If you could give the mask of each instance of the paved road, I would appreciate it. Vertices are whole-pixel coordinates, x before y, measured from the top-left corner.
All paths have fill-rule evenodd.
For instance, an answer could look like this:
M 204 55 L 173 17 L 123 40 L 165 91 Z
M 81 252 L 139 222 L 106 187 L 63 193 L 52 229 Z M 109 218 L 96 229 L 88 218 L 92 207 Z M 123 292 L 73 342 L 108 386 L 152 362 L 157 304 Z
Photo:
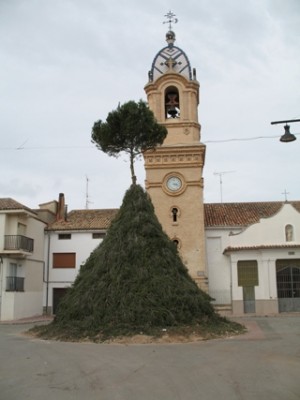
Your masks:
M 0 400 L 28 399 L 33 400 L 158 400 L 237 400 L 300 400 L 300 315 L 263 318 L 250 318 L 240 320 L 250 327 L 250 333 L 234 338 L 186 344 L 152 345 L 116 345 L 81 343 L 67 343 L 37 340 L 20 334 L 33 325 L 0 325 Z

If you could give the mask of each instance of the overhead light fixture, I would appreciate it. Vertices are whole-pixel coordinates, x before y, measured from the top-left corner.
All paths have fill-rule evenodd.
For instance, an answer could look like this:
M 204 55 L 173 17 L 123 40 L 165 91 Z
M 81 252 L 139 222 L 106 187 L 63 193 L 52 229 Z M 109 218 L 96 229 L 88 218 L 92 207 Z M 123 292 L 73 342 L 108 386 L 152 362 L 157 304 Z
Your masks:
M 296 136 L 291 133 L 290 132 L 290 126 L 286 124 L 284 127 L 285 131 L 285 133 L 280 137 L 280 141 L 286 143 L 291 142 L 296 140 Z
M 277 121 L 271 122 L 271 124 L 285 124 L 284 128 L 285 132 L 280 138 L 280 141 L 284 143 L 288 143 L 296 140 L 296 136 L 290 132 L 290 127 L 288 124 L 288 123 L 293 122 L 300 122 L 300 119 L 295 119 L 295 120 Z

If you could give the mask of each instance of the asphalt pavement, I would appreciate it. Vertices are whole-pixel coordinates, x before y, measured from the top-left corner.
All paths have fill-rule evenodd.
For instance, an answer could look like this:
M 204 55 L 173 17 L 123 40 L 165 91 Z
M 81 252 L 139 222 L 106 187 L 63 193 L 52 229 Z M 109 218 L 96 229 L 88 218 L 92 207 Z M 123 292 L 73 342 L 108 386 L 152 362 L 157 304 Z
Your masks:
M 183 344 L 110 344 L 72 343 L 41 340 L 22 334 L 35 323 L 11 324 L 0 324 L 0 400 L 7 400 L 95 400 L 217 400 L 300 400 L 300 314 L 271 317 L 254 317 L 237 319 L 248 327 L 248 333 L 236 337 Z

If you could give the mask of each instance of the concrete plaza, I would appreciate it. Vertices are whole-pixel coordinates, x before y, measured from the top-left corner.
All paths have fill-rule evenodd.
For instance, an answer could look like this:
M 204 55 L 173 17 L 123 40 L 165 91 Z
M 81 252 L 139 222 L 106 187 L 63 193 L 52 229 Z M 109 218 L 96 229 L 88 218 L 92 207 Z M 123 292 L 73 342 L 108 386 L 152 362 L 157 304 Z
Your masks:
M 70 343 L 39 340 L 22 334 L 34 324 L 0 324 L 0 400 L 34 400 L 155 400 L 239 400 L 300 400 L 300 314 L 271 317 L 251 317 L 237 319 L 248 327 L 248 333 L 231 338 L 182 344 L 110 344 Z

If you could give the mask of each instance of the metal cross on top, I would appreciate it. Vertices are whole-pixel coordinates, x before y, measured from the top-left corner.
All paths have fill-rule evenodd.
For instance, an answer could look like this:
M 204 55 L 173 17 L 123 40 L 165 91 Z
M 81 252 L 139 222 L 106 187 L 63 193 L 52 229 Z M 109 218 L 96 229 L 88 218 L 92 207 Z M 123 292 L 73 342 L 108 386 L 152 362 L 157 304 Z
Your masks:
M 289 201 L 288 200 L 287 197 L 288 193 L 289 195 L 290 193 L 286 191 L 286 188 L 282 194 L 285 196 L 285 202 Z
M 166 15 L 164 15 L 167 19 L 167 21 L 164 21 L 163 24 L 168 23 L 169 25 L 169 30 L 172 30 L 172 23 L 176 24 L 178 21 L 178 19 L 177 19 L 175 14 L 170 10 Z

